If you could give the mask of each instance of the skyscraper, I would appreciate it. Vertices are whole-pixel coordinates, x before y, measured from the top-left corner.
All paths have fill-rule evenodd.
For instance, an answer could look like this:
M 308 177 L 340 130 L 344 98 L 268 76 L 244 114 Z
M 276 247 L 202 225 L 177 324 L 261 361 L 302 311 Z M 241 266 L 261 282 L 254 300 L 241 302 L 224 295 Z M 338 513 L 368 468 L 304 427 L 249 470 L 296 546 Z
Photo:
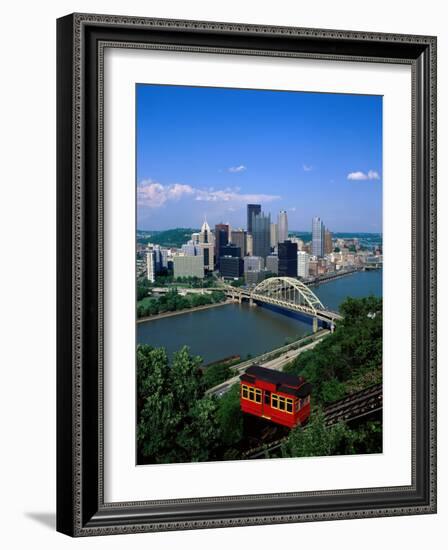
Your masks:
M 215 260 L 217 265 L 220 254 L 220 248 L 228 244 L 230 235 L 229 234 L 229 225 L 221 223 L 215 225 Z
M 324 234 L 325 230 L 324 225 L 322 221 L 319 217 L 314 217 L 312 221 L 312 236 L 311 255 L 318 257 L 322 257 L 324 254 Z
M 283 242 L 279 242 L 278 249 L 278 275 L 280 276 L 297 277 L 297 244 L 287 240 Z
M 155 276 L 156 272 L 155 265 L 156 264 L 155 253 L 152 249 L 148 249 L 146 253 L 147 273 L 147 278 L 151 283 L 155 282 Z
M 255 256 L 259 256 L 265 259 L 270 252 L 270 214 L 267 215 L 260 212 L 258 215 L 253 215 L 252 218 L 253 253 Z
M 328 229 L 325 229 L 324 236 L 324 252 L 325 254 L 329 254 L 333 251 L 332 234 Z
M 252 234 L 252 221 L 253 215 L 257 215 L 261 213 L 261 205 L 257 204 L 248 204 L 247 207 L 247 230 L 249 234 Z
M 287 214 L 285 210 L 281 210 L 278 216 L 278 243 L 282 243 L 288 239 L 288 223 Z
M 205 269 L 211 271 L 213 270 L 214 264 L 213 257 L 214 259 L 214 237 L 206 220 L 204 220 L 199 236 L 199 245 L 202 251 L 203 260 Z
M 245 256 L 247 252 L 247 236 L 246 232 L 242 229 L 237 229 L 239 230 L 232 230 L 231 233 L 231 243 L 236 245 L 236 246 L 240 248 L 241 252 L 241 257 Z
M 275 248 L 278 244 L 278 225 L 275 223 L 271 223 L 270 226 L 270 242 L 271 248 Z

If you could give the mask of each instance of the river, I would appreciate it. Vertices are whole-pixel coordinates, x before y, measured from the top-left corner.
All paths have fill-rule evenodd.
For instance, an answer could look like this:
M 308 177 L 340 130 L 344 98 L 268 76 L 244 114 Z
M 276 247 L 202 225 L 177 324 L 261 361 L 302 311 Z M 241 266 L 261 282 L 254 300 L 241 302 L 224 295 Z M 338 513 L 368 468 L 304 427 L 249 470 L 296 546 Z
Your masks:
M 247 304 L 230 304 L 225 306 L 187 313 L 181 315 L 142 322 L 137 325 L 137 342 L 149 344 L 155 347 L 165 347 L 170 355 L 184 345 L 189 346 L 192 353 L 202 357 L 205 364 L 216 361 L 232 355 L 240 355 L 242 359 L 252 356 L 256 356 L 281 346 L 291 339 L 296 339 L 312 331 L 311 324 L 263 307 L 251 307 Z M 368 271 L 355 273 L 311 288 L 328 309 L 336 310 L 347 296 L 358 297 L 371 295 L 382 296 L 382 271 Z

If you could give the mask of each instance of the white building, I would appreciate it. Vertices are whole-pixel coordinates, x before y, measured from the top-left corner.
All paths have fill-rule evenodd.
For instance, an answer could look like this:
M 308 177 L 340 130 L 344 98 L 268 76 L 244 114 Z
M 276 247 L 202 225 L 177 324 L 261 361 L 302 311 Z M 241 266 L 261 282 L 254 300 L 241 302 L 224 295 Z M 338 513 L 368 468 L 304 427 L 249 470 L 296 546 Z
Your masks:
M 251 234 L 249 233 L 248 232 L 246 238 L 247 254 L 248 256 L 252 256 L 253 254 L 253 238 Z
M 307 252 L 303 251 L 298 251 L 297 254 L 297 273 L 298 277 L 304 278 L 308 278 L 309 276 L 309 264 L 310 256 Z
M 155 281 L 156 267 L 156 263 L 155 252 L 151 249 L 146 252 L 146 260 L 147 274 L 147 278 L 150 282 L 154 283 Z
M 282 210 L 278 215 L 278 243 L 282 243 L 286 241 L 288 238 L 288 223 L 287 214 L 285 210 Z
M 185 256 L 177 255 L 173 257 L 174 278 L 185 277 L 191 277 L 204 278 L 204 265 L 202 256 Z

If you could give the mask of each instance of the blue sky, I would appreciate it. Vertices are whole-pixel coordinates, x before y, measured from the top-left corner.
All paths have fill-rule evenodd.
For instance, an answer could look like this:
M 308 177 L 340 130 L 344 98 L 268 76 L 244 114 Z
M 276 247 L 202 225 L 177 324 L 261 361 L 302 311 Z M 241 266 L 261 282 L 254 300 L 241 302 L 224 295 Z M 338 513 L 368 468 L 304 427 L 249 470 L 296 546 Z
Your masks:
M 312 217 L 319 215 L 330 230 L 338 232 L 382 232 L 382 98 L 377 96 L 187 87 L 139 84 L 136 89 L 137 103 L 137 228 L 152 230 L 179 227 L 200 227 L 205 215 L 210 225 L 227 221 L 234 227 L 246 227 L 246 203 L 259 203 L 275 220 L 280 209 L 287 210 L 290 230 L 310 231 Z

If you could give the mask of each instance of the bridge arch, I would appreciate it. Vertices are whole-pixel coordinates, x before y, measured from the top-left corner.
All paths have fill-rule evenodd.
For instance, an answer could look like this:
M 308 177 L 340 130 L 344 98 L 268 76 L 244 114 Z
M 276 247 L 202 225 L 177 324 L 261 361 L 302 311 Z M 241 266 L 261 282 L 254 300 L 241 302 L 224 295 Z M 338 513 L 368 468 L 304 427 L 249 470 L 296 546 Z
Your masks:
M 272 277 L 262 281 L 252 290 L 251 295 L 252 299 L 262 298 L 282 302 L 288 302 L 309 310 L 309 312 L 315 315 L 326 310 L 323 304 L 307 285 L 296 279 L 289 277 Z

